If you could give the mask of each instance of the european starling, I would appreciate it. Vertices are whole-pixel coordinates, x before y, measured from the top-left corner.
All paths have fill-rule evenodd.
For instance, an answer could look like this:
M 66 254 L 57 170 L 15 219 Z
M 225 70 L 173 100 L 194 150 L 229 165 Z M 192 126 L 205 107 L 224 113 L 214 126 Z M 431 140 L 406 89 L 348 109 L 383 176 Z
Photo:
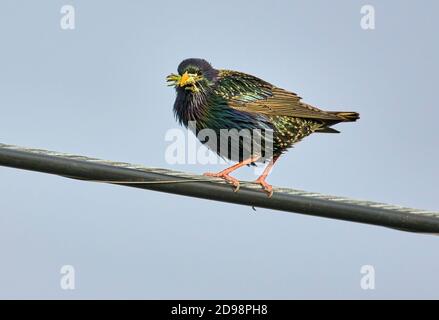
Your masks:
M 239 180 L 229 175 L 233 171 L 245 165 L 253 165 L 259 162 L 270 161 L 262 174 L 256 181 L 271 196 L 273 191 L 271 186 L 265 180 L 277 159 L 288 149 L 305 137 L 314 132 L 339 133 L 332 126 L 341 122 L 353 122 L 359 118 L 359 114 L 355 112 L 324 111 L 303 102 L 298 95 L 275 86 L 263 80 L 251 75 L 235 71 L 214 69 L 206 60 L 191 58 L 181 62 L 178 67 L 178 74 L 172 74 L 167 77 L 167 81 L 176 89 L 177 94 L 174 106 L 174 113 L 179 123 L 191 128 L 197 136 L 204 129 L 209 129 L 217 135 L 214 139 L 204 137 L 199 139 L 220 156 L 231 160 L 238 161 L 238 163 L 218 173 L 206 173 L 205 175 L 222 178 L 235 186 L 235 191 L 239 190 Z M 252 139 L 256 138 L 254 132 L 260 132 L 259 136 L 265 141 L 258 144 L 253 141 L 249 144 L 244 143 L 242 137 L 225 137 L 220 133 L 224 130 L 248 130 L 251 134 Z M 234 149 L 232 145 L 233 140 L 238 147 Z M 271 152 L 267 152 L 269 143 Z M 195 124 L 192 129 L 191 121 Z

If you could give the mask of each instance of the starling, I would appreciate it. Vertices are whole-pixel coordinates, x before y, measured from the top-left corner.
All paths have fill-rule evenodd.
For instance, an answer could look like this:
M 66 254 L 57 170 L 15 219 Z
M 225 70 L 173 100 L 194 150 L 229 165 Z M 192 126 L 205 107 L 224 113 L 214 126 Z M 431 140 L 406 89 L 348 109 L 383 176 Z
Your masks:
M 168 84 L 175 87 L 177 94 L 174 106 L 174 113 L 178 122 L 188 128 L 192 122 L 196 124 L 192 129 L 197 136 L 204 129 L 208 129 L 216 133 L 216 139 L 198 138 L 220 156 L 238 162 L 238 163 L 218 173 L 208 173 L 204 175 L 222 178 L 230 183 L 235 187 L 236 192 L 239 188 L 239 180 L 229 175 L 231 172 L 243 166 L 269 161 L 263 173 L 256 181 L 271 196 L 273 192 L 272 187 L 265 180 L 274 164 L 283 153 L 305 137 L 315 132 L 338 133 L 332 126 L 341 122 L 352 122 L 359 119 L 359 114 L 355 112 L 324 111 L 301 101 L 301 97 L 292 92 L 286 91 L 252 75 L 230 70 L 214 69 L 209 62 L 203 59 L 190 58 L 181 62 L 178 67 L 178 74 L 172 74 L 167 77 Z M 255 136 L 254 132 L 258 132 L 265 142 L 257 144 L 253 141 L 249 144 L 244 143 L 242 137 L 225 137 L 220 133 L 222 129 L 231 130 L 249 130 L 254 141 Z M 234 140 L 236 148 L 230 146 Z M 270 152 L 266 152 L 270 144 Z

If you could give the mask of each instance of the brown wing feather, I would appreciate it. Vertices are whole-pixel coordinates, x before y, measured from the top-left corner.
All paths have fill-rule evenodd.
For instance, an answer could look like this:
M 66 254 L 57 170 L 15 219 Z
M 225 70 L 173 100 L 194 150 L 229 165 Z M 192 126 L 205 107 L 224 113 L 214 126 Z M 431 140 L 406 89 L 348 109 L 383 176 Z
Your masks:
M 285 116 L 326 120 L 337 120 L 342 121 L 342 119 L 336 115 L 325 112 L 308 104 L 301 102 L 301 98 L 296 94 L 277 87 L 272 87 L 271 91 L 273 95 L 254 101 L 248 102 L 244 102 L 238 98 L 238 99 L 229 99 L 229 106 L 235 109 L 243 111 L 260 113 L 268 115 Z
M 300 97 L 296 94 L 274 86 L 254 76 L 239 72 L 227 70 L 220 70 L 221 82 L 225 84 L 218 93 L 226 98 L 230 107 L 241 111 L 259 113 L 276 116 L 288 116 L 292 117 L 317 119 L 333 121 L 343 121 L 343 119 L 335 114 L 326 112 L 310 105 L 302 102 Z

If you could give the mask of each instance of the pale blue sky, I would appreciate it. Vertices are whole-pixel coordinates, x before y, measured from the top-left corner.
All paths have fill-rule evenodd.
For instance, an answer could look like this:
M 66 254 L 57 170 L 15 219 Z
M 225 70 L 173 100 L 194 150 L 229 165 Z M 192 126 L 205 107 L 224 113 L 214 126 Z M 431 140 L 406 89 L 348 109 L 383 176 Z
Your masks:
M 216 67 L 246 71 L 301 95 L 305 101 L 329 110 L 354 110 L 362 113 L 359 123 L 338 125 L 341 135 L 312 135 L 283 157 L 269 179 L 275 185 L 435 210 L 439 209 L 437 193 L 439 151 L 437 145 L 439 47 L 437 37 L 439 4 L 435 1 L 361 1 L 355 0 L 271 1 L 79 1 L 31 1 L 3 0 L 0 4 L 0 143 L 14 144 L 200 173 L 223 168 L 219 166 L 183 165 L 171 166 L 165 162 L 165 131 L 178 127 L 171 112 L 175 94 L 164 81 L 184 57 L 203 57 Z M 260 209 L 254 214 L 251 208 L 121 187 L 73 181 L 53 176 L 0 167 L 0 190 L 2 206 L 0 212 L 0 298 L 430 298 L 438 298 L 439 238 L 401 232 L 383 228 Z M 72 264 L 76 271 L 76 291 L 62 291 L 59 285 L 61 265 Z M 360 287 L 360 267 L 368 263 L 376 268 L 376 291 L 363 291 Z M 372 3 L 376 10 L 376 31 L 365 31 L 360 28 L 360 7 Z M 61 6 L 72 3 L 76 9 L 76 30 L 60 30 Z M 251 169 L 243 169 L 238 176 L 245 179 L 254 178 Z

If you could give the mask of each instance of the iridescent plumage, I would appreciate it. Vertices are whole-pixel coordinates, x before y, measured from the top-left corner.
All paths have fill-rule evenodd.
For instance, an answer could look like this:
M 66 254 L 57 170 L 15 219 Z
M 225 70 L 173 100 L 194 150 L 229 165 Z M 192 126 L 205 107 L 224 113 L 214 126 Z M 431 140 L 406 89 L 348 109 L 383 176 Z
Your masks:
M 324 111 L 302 102 L 300 97 L 293 93 L 277 87 L 259 78 L 241 72 L 214 69 L 208 62 L 202 59 L 186 59 L 178 66 L 178 75 L 173 74 L 168 76 L 168 80 L 176 89 L 177 95 L 174 107 L 175 116 L 180 123 L 186 126 L 193 120 L 196 124 L 194 129 L 197 133 L 204 129 L 210 129 L 217 133 L 217 141 L 201 141 L 216 151 L 220 156 L 240 162 L 238 164 L 217 174 L 209 174 L 221 177 L 234 184 L 237 190 L 239 186 L 239 181 L 229 175 L 230 172 L 244 165 L 269 160 L 271 160 L 263 175 L 257 180 L 271 196 L 273 188 L 264 181 L 270 169 L 281 154 L 305 137 L 314 132 L 323 132 L 334 133 L 339 132 L 330 127 L 340 122 L 348 122 L 357 120 L 360 116 L 355 112 L 336 112 Z M 264 138 L 270 137 L 272 145 L 272 154 L 269 159 L 255 152 L 254 144 L 248 145 L 239 141 L 239 156 L 229 150 L 225 151 L 220 148 L 221 142 L 230 144 L 229 140 L 223 142 L 220 133 L 220 129 L 230 129 L 259 131 Z M 267 144 L 262 144 L 262 153 Z

